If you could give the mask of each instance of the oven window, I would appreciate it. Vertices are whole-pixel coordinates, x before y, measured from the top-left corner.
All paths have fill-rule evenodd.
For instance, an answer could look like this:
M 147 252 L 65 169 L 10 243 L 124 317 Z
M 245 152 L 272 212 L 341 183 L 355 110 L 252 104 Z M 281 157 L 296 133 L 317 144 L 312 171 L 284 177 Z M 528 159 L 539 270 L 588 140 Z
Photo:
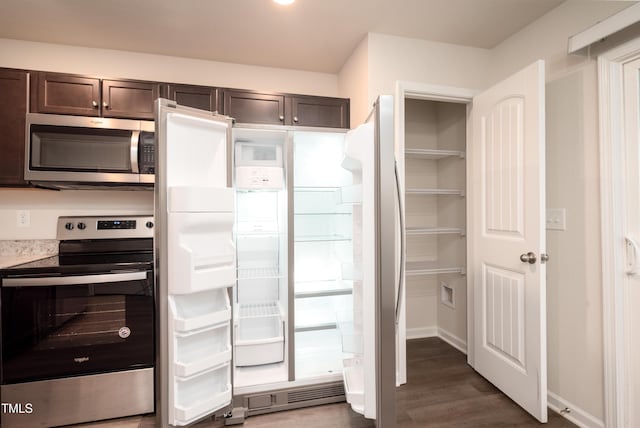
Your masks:
M 152 366 L 154 357 L 154 308 L 152 279 L 150 272 L 144 280 L 62 286 L 42 286 L 2 287 L 2 384 L 147 367 Z
M 106 129 L 80 128 L 57 126 L 31 125 L 30 163 L 33 170 L 52 170 L 94 172 L 114 172 L 127 173 L 131 172 L 131 131 Z

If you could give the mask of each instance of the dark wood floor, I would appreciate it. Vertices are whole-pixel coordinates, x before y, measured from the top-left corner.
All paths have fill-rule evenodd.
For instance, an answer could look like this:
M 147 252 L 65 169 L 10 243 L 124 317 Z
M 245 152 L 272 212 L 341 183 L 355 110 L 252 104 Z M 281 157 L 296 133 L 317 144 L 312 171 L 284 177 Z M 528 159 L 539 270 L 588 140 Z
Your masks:
M 545 425 L 539 423 L 466 364 L 466 356 L 438 338 L 428 338 L 408 341 L 407 354 L 408 383 L 397 389 L 397 426 L 405 428 L 432 427 L 485 427 L 489 428 L 512 427 L 526 428 L 533 427 L 576 427 L 572 423 L 549 410 L 549 422 Z M 346 403 L 340 403 L 303 409 L 250 417 L 243 423 L 246 428 L 274 428 L 375 427 L 374 423 L 353 412 Z M 154 424 L 154 417 L 129 418 L 75 426 L 86 428 L 151 428 Z M 196 424 L 197 428 L 217 428 L 222 426 L 221 421 L 206 421 Z

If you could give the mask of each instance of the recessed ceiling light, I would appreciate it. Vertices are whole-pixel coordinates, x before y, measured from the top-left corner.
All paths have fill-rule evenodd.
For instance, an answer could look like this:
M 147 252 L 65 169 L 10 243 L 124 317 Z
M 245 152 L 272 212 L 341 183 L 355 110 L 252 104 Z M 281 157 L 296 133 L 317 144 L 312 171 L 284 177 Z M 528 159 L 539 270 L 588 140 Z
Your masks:
M 289 5 L 293 3 L 294 3 L 295 0 L 272 0 L 276 3 L 280 5 Z

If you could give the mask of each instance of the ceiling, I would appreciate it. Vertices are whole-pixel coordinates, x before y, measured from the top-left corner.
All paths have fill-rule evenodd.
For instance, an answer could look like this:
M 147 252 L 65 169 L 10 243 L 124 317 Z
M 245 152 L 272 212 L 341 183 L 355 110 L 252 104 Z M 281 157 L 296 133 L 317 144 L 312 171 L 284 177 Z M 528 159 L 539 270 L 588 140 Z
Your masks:
M 291 6 L 280 6 L 268 0 L 0 0 L 0 38 L 4 38 L 150 53 L 237 63 L 334 73 L 338 71 L 367 32 L 373 32 L 485 48 L 491 48 L 560 4 L 564 0 L 299 0 Z

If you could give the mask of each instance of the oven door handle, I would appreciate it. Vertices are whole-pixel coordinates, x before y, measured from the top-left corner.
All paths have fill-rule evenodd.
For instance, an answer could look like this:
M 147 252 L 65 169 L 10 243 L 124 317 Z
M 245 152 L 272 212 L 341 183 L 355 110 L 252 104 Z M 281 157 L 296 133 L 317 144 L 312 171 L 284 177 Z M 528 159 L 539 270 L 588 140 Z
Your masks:
M 68 276 L 44 277 L 14 278 L 6 278 L 2 279 L 2 287 L 31 287 L 54 286 L 79 285 L 84 285 L 102 283 L 113 283 L 126 281 L 143 280 L 147 278 L 147 271 L 134 272 L 90 275 Z

